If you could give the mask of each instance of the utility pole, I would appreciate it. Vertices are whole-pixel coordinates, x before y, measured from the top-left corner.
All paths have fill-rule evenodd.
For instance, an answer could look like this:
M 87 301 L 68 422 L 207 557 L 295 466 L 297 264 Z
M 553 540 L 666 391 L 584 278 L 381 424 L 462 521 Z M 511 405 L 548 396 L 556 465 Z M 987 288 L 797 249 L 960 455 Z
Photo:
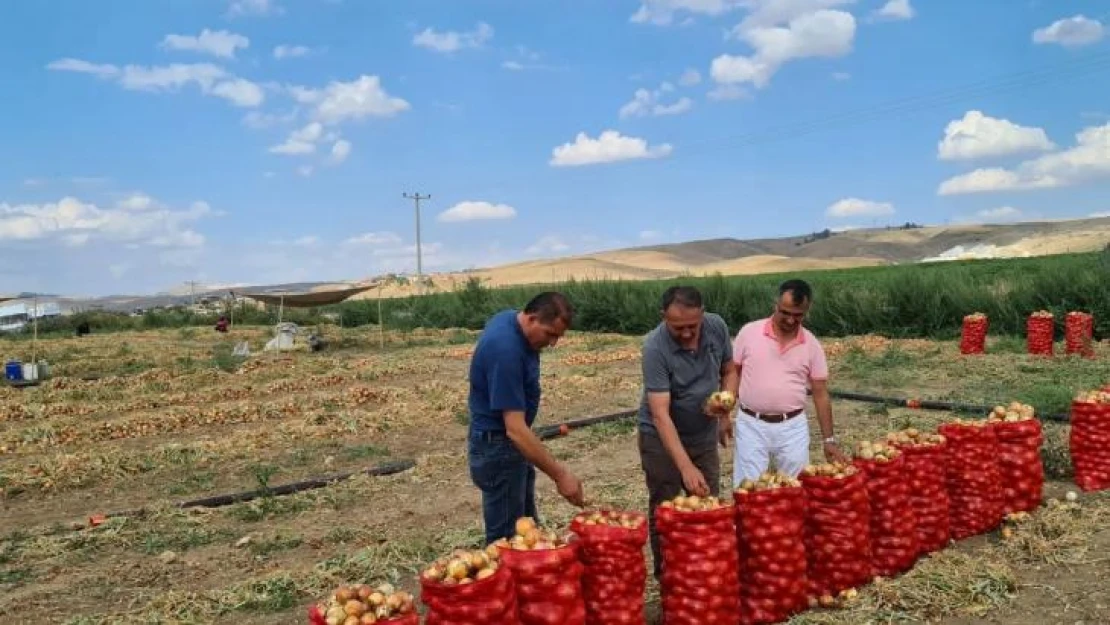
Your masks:
M 414 194 L 403 192 L 403 198 L 414 200 L 416 231 L 417 263 L 417 281 L 419 285 L 423 285 L 422 261 L 421 238 L 420 213 L 420 202 L 431 198 L 431 195 L 422 195 L 418 192 Z
M 195 306 L 195 289 L 199 282 L 193 281 L 187 281 L 184 283 L 190 287 L 190 307 Z

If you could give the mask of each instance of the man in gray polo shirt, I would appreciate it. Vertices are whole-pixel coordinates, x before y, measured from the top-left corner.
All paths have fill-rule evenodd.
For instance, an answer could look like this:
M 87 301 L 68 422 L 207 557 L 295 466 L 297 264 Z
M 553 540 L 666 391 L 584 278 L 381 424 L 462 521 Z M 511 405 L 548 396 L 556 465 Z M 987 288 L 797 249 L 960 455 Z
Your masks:
M 659 541 L 655 526 L 655 509 L 663 501 L 676 497 L 684 490 L 687 495 L 719 496 L 720 466 L 717 444 L 727 445 L 732 433 L 730 412 L 711 414 L 706 412 L 706 401 L 713 392 L 735 387 L 732 344 L 727 324 L 719 315 L 705 312 L 700 292 L 694 287 L 677 286 L 666 289 L 662 299 L 662 322 L 646 335 L 642 349 L 643 392 L 639 413 L 639 448 L 649 494 L 649 526 L 656 578 L 663 573 Z

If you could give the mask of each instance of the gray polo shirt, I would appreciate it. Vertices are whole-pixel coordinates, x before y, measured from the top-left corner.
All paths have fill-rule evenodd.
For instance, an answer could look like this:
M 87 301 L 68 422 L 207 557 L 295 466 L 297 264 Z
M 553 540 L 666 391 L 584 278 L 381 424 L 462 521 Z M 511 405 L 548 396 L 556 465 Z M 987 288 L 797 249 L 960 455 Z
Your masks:
M 722 363 L 731 362 L 733 355 L 732 344 L 727 325 L 721 317 L 714 313 L 705 313 L 697 351 L 685 350 L 670 334 L 663 322 L 646 335 L 642 349 L 643 388 L 639 413 L 639 427 L 641 432 L 656 433 L 647 399 L 647 392 L 671 392 L 670 415 L 683 442 L 698 445 L 714 440 L 717 430 L 716 420 L 706 416 L 703 411 L 704 401 L 714 392 L 720 389 Z

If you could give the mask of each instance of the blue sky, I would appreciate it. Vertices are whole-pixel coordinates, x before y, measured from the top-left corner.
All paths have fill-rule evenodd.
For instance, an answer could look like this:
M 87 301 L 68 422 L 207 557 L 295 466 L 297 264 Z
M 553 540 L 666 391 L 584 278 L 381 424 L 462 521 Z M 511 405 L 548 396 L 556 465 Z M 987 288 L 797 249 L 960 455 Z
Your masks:
M 349 279 L 415 268 L 413 208 L 402 192 L 432 194 L 422 208 L 425 271 L 439 271 L 626 246 L 724 236 L 751 238 L 869 225 L 1078 217 L 1110 211 L 1110 11 L 1104 0 L 931 0 L 560 0 L 158 0 L 44 0 L 0 4 L 0 33 L 7 44 L 0 70 L 6 89 L 0 112 L 0 292 L 35 290 L 85 295 L 161 291 L 191 280 L 217 284 Z

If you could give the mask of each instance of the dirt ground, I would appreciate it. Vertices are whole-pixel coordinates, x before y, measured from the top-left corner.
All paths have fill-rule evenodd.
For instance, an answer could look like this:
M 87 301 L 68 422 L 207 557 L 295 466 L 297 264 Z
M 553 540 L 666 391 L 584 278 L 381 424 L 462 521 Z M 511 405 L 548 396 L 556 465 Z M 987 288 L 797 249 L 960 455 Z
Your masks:
M 257 351 L 266 338 L 262 330 L 236 328 L 232 335 L 176 330 L 46 340 L 39 345 L 54 369 L 54 379 L 34 389 L 0 389 L 0 613 L 6 623 L 42 618 L 72 625 L 108 623 L 304 623 L 304 608 L 339 583 L 392 581 L 415 592 L 414 576 L 424 564 L 452 549 L 481 541 L 480 504 L 465 467 L 466 375 L 474 334 L 460 331 L 390 334 L 382 347 L 373 331 L 327 329 L 332 348 L 323 353 L 256 354 L 242 364 L 229 356 L 232 343 L 246 338 Z M 908 574 L 863 589 L 858 604 L 840 611 L 811 611 L 794 618 L 795 623 L 1078 623 L 1110 622 L 1110 497 L 1082 495 L 1076 510 L 1051 503 L 1071 489 L 1065 428 L 1049 423 L 1044 450 L 1049 504 L 1005 541 L 996 532 L 959 543 L 920 563 Z M 1048 413 L 1064 412 L 1073 393 L 1110 382 L 1110 348 L 1100 345 L 1097 359 L 1029 359 L 1016 341 L 992 341 L 986 357 L 959 357 L 954 344 L 860 337 L 825 342 L 833 368 L 832 388 L 909 397 L 995 403 L 1021 399 Z M 627 337 L 578 334 L 544 355 L 541 425 L 635 408 L 640 390 L 638 340 Z M 548 443 L 583 479 L 591 505 L 644 510 L 646 497 L 630 419 L 573 431 Z M 349 478 L 319 489 L 216 508 L 175 509 L 174 502 L 346 472 L 410 458 L 416 468 L 390 476 Z M 839 435 L 848 442 L 879 438 L 887 431 L 909 425 L 928 428 L 953 415 L 839 401 L 833 406 Z M 541 475 L 538 486 L 543 522 L 563 527 L 574 511 Z M 22 357 L 29 344 L 0 341 L 0 356 Z M 91 516 L 135 510 L 92 526 Z M 731 474 L 731 451 L 722 451 L 724 480 Z M 652 610 L 658 589 L 648 586 Z

